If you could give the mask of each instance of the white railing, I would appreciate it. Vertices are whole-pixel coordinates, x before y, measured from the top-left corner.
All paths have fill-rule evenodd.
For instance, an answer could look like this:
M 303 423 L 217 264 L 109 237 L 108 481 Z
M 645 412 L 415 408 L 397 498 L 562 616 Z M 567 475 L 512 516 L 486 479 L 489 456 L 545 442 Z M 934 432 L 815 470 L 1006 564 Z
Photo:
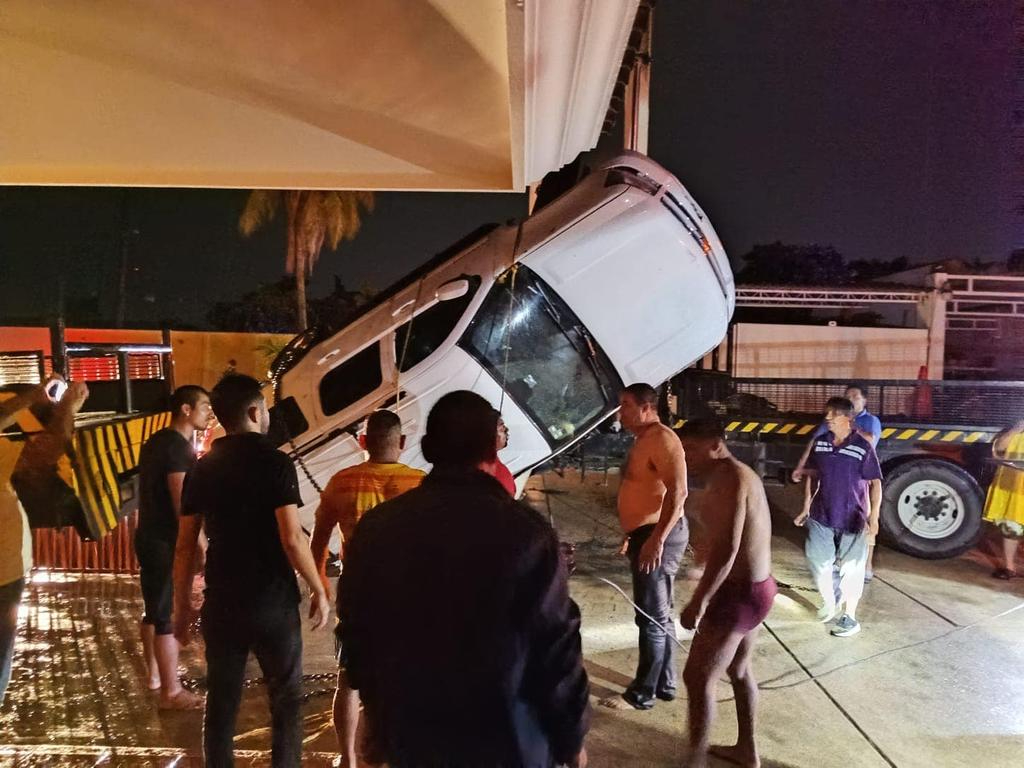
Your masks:
M 941 289 L 923 289 L 919 290 L 845 287 L 829 288 L 802 286 L 736 286 L 736 306 L 815 309 L 859 307 L 875 304 L 919 304 L 935 290 L 941 290 L 947 297 L 946 313 L 949 320 L 973 318 L 1024 318 L 1024 276 L 949 275 Z M 951 323 L 950 327 L 964 329 L 970 327 L 967 323 Z M 992 327 L 980 324 L 983 329 Z

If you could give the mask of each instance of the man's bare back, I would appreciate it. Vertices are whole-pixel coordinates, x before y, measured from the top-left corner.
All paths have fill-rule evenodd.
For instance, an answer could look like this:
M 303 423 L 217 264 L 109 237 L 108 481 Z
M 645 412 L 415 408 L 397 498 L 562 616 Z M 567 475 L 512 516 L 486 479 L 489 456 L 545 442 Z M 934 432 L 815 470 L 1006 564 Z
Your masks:
M 684 627 L 697 629 L 683 675 L 688 693 L 690 751 L 685 764 L 690 768 L 706 768 L 709 752 L 748 768 L 760 766 L 754 735 L 757 688 L 751 664 L 758 629 L 770 610 L 778 587 L 771 575 L 771 524 L 769 507 L 762 483 L 754 472 L 730 455 L 720 423 L 694 419 L 679 430 L 691 470 L 706 481 L 702 515 L 711 548 L 704 574 L 680 619 Z M 738 737 L 735 745 L 710 747 L 709 736 L 719 680 L 724 672 L 729 675 L 737 705 Z
M 731 456 L 717 462 L 717 466 L 709 476 L 705 495 L 706 503 L 703 518 L 708 530 L 712 559 L 723 550 L 730 550 L 734 511 L 739 510 L 741 527 L 739 548 L 725 581 L 729 583 L 754 583 L 766 580 L 771 574 L 771 522 L 769 506 L 762 482 L 752 469 Z

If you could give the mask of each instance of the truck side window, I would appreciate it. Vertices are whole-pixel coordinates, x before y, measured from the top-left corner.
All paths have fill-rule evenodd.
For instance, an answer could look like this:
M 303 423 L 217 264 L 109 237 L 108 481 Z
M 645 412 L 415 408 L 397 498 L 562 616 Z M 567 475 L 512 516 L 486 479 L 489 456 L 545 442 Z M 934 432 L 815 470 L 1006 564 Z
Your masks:
M 410 321 L 395 330 L 395 359 L 400 371 L 404 373 L 427 358 L 449 337 L 470 304 L 480 283 L 479 276 L 468 277 L 470 289 L 461 297 L 445 301 L 440 301 L 417 315 Z
M 322 409 L 325 415 L 332 415 L 341 411 L 373 392 L 382 384 L 381 358 L 379 343 L 375 342 L 330 371 L 322 378 L 319 389 Z

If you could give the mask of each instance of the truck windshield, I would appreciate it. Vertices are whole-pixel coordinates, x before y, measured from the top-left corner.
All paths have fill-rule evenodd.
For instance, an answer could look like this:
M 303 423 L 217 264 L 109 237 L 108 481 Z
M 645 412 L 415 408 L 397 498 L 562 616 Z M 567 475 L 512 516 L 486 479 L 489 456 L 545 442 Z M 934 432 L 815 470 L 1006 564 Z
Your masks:
M 534 421 L 553 449 L 557 449 L 601 420 L 616 407 L 621 383 L 610 362 L 569 307 L 528 268 L 518 265 L 515 277 L 511 269 L 497 280 L 459 345 L 476 358 L 504 388 L 507 395 Z

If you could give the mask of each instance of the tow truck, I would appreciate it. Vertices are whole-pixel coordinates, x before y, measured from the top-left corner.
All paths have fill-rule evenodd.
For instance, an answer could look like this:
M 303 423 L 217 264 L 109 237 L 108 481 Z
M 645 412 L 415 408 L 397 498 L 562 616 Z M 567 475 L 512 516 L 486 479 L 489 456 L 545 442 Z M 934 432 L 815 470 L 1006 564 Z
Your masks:
M 883 428 L 877 450 L 884 476 L 880 531 L 884 544 L 916 557 L 932 559 L 954 557 L 975 545 L 981 533 L 984 490 L 993 475 L 991 443 L 998 433 L 1018 420 L 1024 409 L 1024 381 L 900 380 L 871 380 L 855 382 L 864 388 L 870 411 L 880 418 Z M 822 407 L 829 397 L 843 395 L 849 380 L 736 378 L 722 372 L 693 369 L 672 380 L 667 388 L 667 406 L 675 423 L 700 416 L 715 416 L 723 421 L 730 449 L 767 482 L 785 484 L 817 426 L 822 422 Z

